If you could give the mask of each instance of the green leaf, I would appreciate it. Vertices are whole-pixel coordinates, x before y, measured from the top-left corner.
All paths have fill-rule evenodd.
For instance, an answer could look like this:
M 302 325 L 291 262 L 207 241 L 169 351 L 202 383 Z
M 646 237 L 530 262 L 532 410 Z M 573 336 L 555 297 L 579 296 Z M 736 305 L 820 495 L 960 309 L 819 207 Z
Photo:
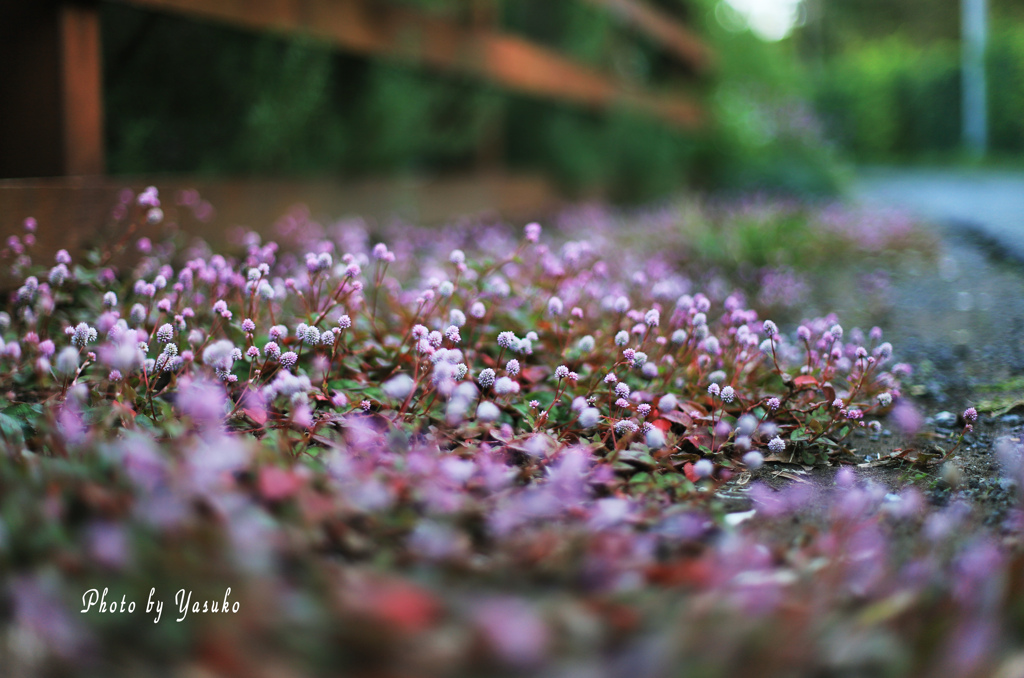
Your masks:
M 14 444 L 19 445 L 24 442 L 24 430 L 21 422 L 14 418 L 4 413 L 0 413 L 0 434 L 5 439 Z
M 5 408 L 1 411 L 7 415 L 25 423 L 33 422 L 40 416 L 42 409 L 40 405 L 27 403 L 18 403 Z

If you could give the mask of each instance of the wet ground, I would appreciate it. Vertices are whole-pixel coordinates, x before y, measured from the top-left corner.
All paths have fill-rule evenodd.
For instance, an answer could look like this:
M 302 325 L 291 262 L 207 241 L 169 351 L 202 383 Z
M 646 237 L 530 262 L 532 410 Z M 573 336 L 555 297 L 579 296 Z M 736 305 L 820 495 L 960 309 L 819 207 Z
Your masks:
M 975 168 L 862 168 L 853 187 L 853 196 L 860 202 L 871 205 L 893 206 L 910 211 L 936 223 L 954 223 L 971 226 L 998 242 L 1002 249 L 1024 259 L 1024 172 L 1017 170 L 999 170 Z

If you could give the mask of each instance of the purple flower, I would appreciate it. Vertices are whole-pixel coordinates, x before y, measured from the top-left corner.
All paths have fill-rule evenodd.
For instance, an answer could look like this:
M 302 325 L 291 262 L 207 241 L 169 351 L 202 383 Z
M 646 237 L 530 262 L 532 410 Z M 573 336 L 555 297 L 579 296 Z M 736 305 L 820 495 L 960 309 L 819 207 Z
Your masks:
M 580 413 L 577 422 L 581 428 L 586 429 L 592 428 L 598 424 L 601 418 L 600 411 L 594 407 L 585 407 Z
M 508 377 L 500 377 L 495 381 L 494 388 L 495 392 L 499 395 L 506 395 L 518 392 L 520 387 L 515 381 Z
M 399 374 L 389 380 L 382 385 L 382 389 L 387 396 L 394 400 L 403 400 L 412 392 L 414 385 L 412 378 L 405 374 Z
M 492 422 L 496 420 L 500 417 L 500 410 L 495 404 L 489 401 L 483 401 L 478 406 L 476 414 L 477 419 L 484 422 Z
M 174 332 L 173 327 L 168 323 L 164 323 L 157 331 L 156 336 L 158 343 L 166 344 L 172 341 Z
M 632 433 L 639 430 L 637 423 L 629 419 L 624 419 L 616 422 L 614 429 L 617 434 Z
M 502 663 L 520 669 L 537 665 L 545 656 L 551 634 L 542 620 L 528 604 L 516 598 L 499 598 L 479 604 L 473 615 L 475 623 L 490 649 Z
M 78 350 L 72 347 L 65 347 L 57 356 L 55 364 L 55 371 L 60 375 L 67 377 L 73 376 L 77 372 L 79 365 L 79 354 Z
M 743 462 L 748 469 L 753 471 L 762 467 L 764 462 L 763 455 L 757 451 L 749 451 L 743 457 Z
M 486 368 L 481 370 L 477 377 L 477 381 L 483 389 L 488 388 L 494 384 L 496 375 L 494 370 L 490 368 Z
M 55 353 L 55 343 L 51 340 L 47 339 L 39 343 L 38 348 L 41 355 L 47 358 L 51 356 Z

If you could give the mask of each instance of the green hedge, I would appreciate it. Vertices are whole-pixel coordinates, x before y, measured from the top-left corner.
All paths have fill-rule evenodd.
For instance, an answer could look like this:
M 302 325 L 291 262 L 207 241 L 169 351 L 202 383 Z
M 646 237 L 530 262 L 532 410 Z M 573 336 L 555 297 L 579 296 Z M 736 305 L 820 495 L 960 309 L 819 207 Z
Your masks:
M 880 161 L 950 156 L 959 151 L 961 138 L 961 77 L 959 44 L 950 42 L 921 47 L 898 34 L 883 40 L 863 44 L 832 59 L 816 82 L 816 103 L 830 135 L 844 148 L 861 160 Z M 1017 154 L 1024 150 L 1024 27 L 1004 24 L 993 33 L 987 58 L 988 71 L 991 150 L 998 155 Z

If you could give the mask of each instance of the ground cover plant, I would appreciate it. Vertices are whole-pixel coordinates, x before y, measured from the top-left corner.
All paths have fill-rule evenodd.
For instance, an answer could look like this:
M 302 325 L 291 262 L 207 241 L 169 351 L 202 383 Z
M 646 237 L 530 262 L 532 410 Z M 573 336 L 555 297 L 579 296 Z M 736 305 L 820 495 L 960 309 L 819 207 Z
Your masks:
M 0 430 L 0 651 L 12 675 L 150 673 L 160 664 L 227 675 L 722 675 L 836 671 L 966 675 L 1011 663 L 1022 620 L 1017 511 L 996 532 L 974 531 L 971 508 L 962 502 L 930 510 L 914 488 L 895 494 L 843 467 L 828 497 L 752 484 L 757 515 L 725 514 L 719 490 L 750 485 L 751 474 L 768 462 L 837 467 L 857 461 L 853 439 L 882 429 L 879 419 L 905 406 L 900 379 L 908 373 L 879 329 L 844 328 L 836 316 L 809 318 L 784 332 L 718 274 L 674 257 L 686 235 L 678 222 L 647 217 L 647 242 L 598 217 L 569 222 L 557 238 L 542 228 L 471 222 L 439 230 L 397 224 L 372 235 L 358 220 L 322 226 L 298 210 L 278 222 L 274 241 L 243 231 L 233 251 L 215 253 L 203 242 L 184 243 L 169 222 L 193 200 L 166 201 L 155 188 L 125 196 L 114 217 L 123 235 L 77 260 L 64 250 L 45 263 L 32 255 L 36 223 L 29 218 L 3 251 L 18 282 L 3 313 Z M 1020 446 L 1007 441 L 1001 453 L 1009 488 L 1020 479 Z M 968 408 L 958 425 L 969 434 L 978 414 Z M 849 248 L 865 247 L 864 232 L 848 232 Z M 897 549 L 909 532 L 925 537 Z M 959 440 L 935 456 L 955 454 Z

